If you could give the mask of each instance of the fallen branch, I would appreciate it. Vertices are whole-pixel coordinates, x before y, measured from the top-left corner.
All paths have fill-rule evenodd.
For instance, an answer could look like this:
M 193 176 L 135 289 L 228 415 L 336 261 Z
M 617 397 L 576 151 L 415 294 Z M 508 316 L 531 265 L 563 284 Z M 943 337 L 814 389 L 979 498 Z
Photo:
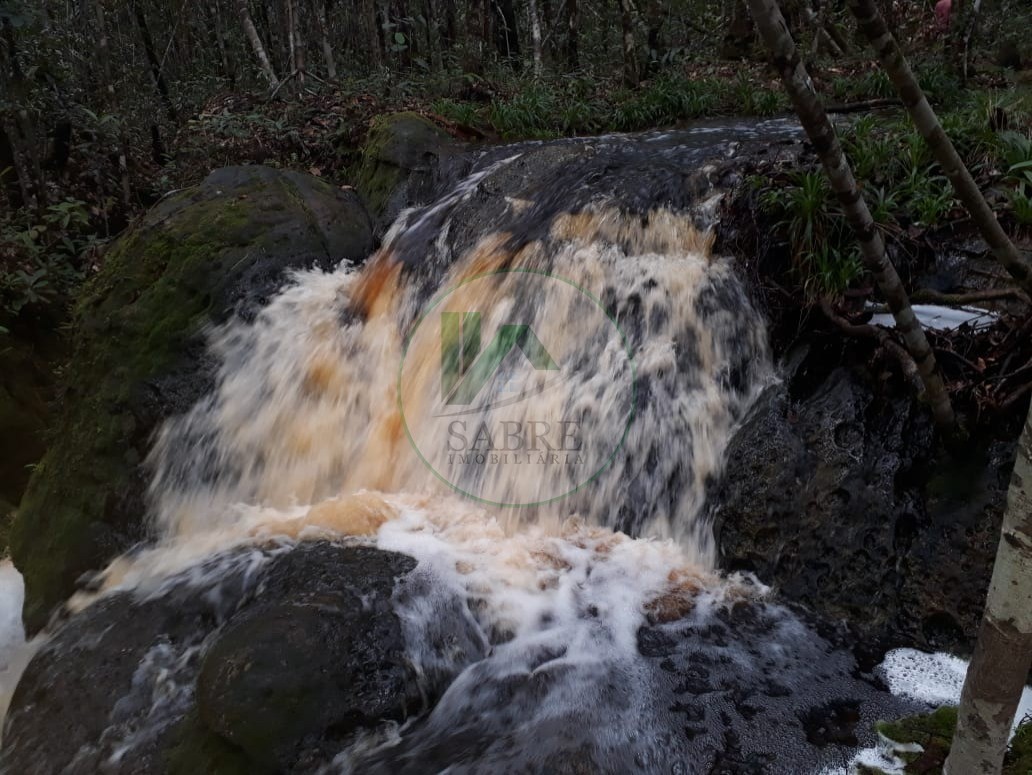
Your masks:
M 278 83 L 270 94 L 267 101 L 271 102 L 275 98 L 282 87 L 288 82 L 300 73 L 300 69 L 296 69 L 281 80 Z
M 1014 404 L 1032 389 L 1032 382 L 1026 382 L 1006 396 L 1004 399 L 997 404 L 996 408 L 998 412 L 1004 412 L 1011 408 Z
M 868 324 L 855 324 L 837 313 L 827 299 L 822 299 L 819 306 L 826 317 L 844 333 L 855 337 L 875 339 L 889 353 L 898 361 L 905 377 L 915 390 L 919 396 L 924 392 L 924 385 L 916 363 L 906 349 L 893 340 L 886 329 Z

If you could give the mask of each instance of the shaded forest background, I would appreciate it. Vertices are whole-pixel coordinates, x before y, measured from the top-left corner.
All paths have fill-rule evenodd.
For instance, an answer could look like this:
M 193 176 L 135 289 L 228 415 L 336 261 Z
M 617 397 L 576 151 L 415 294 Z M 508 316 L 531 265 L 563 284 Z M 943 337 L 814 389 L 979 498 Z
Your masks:
M 59 319 L 79 284 L 102 261 L 104 246 L 159 196 L 197 181 L 214 166 L 254 162 L 301 168 L 344 185 L 372 118 L 387 111 L 413 108 L 461 137 L 481 139 L 543 137 L 647 129 L 710 116 L 779 114 L 788 110 L 787 100 L 767 68 L 744 1 L 658 0 L 390 0 L 213 0 L 200 4 L 182 0 L 1 0 L 0 22 L 0 333 L 41 315 Z M 982 4 L 955 3 L 949 31 L 937 22 L 931 1 L 882 3 L 883 11 L 915 62 L 932 101 L 959 112 L 954 127 L 982 173 L 1005 172 L 1023 161 L 1021 137 L 1028 139 L 1027 67 L 1032 59 L 1026 32 L 1032 22 L 1032 5 L 1025 0 L 988 0 Z M 871 60 L 842 1 L 790 0 L 783 8 L 827 100 L 852 109 L 893 101 L 892 86 Z M 929 223 L 950 213 L 950 197 L 926 186 L 912 201 L 909 220 Z M 932 180 L 935 171 L 922 157 L 887 181 L 894 191 L 905 175 Z M 879 123 L 860 125 L 871 139 L 867 166 L 878 171 Z M 800 179 L 767 198 L 773 210 L 786 204 L 794 184 L 800 191 L 819 182 Z M 853 267 L 838 262 L 819 284 L 848 285 Z M 898 137 L 880 152 L 899 155 L 909 141 L 901 124 Z M 1032 223 L 1028 198 L 1013 209 Z M 1018 175 L 1009 190 L 1031 196 Z M 903 207 L 886 192 L 888 211 Z

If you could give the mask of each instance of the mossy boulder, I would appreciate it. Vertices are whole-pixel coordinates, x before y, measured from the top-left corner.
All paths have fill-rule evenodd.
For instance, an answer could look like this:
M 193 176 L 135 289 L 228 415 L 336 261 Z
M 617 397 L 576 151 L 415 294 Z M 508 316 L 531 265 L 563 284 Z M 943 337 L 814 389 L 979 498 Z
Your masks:
M 361 157 L 354 176 L 356 189 L 362 196 L 381 231 L 395 219 L 402 209 L 427 199 L 435 180 L 435 171 L 441 159 L 454 153 L 455 145 L 447 133 L 429 120 L 414 112 L 404 112 L 375 119 L 361 152 Z
M 879 722 L 876 726 L 878 734 L 900 745 L 896 750 L 897 755 L 907 763 L 906 771 L 918 773 L 940 772 L 949 750 L 956 725 L 957 717 L 957 707 L 945 706 L 931 713 L 908 717 L 890 722 Z
M 344 259 L 363 260 L 374 246 L 370 219 L 357 196 L 309 175 L 255 166 L 217 169 L 199 185 L 164 199 L 111 247 L 101 272 L 88 282 L 73 312 L 73 353 L 63 375 L 60 418 L 55 423 L 55 440 L 32 476 L 13 525 L 10 541 L 12 555 L 26 582 L 25 620 L 30 632 L 42 628 L 53 608 L 73 592 L 76 580 L 144 537 L 146 474 L 142 466 L 153 432 L 165 418 L 188 409 L 211 385 L 212 373 L 201 334 L 206 327 L 235 315 L 250 316 L 280 287 L 288 270 L 318 266 L 327 268 Z

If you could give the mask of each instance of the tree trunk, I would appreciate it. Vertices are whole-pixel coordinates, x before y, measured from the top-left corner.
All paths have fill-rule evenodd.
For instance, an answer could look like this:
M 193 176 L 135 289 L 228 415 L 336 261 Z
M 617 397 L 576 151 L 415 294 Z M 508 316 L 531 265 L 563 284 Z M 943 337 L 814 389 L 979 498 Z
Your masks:
M 620 12 L 622 39 L 623 71 L 623 79 L 626 86 L 635 87 L 639 84 L 639 73 L 634 32 L 634 9 L 632 0 L 618 0 Z
M 248 40 L 264 74 L 271 88 L 275 89 L 279 84 L 271 62 L 252 19 L 248 6 L 247 0 L 236 0 L 238 14 Z
M 41 159 L 41 148 L 37 140 L 36 130 L 31 117 L 25 106 L 30 100 L 31 85 L 19 63 L 17 43 L 13 26 L 8 18 L 0 19 L 5 46 L 0 46 L 0 94 L 5 94 L 14 119 L 5 130 L 8 136 L 10 148 L 14 161 L 13 170 L 17 175 L 21 196 L 25 204 L 30 203 L 41 211 L 46 205 L 46 188 Z M 4 171 L 5 165 L 0 167 L 0 174 Z
M 117 100 L 110 60 L 110 49 L 103 5 L 103 0 L 95 0 L 95 11 L 97 30 L 97 54 L 105 82 L 106 102 L 107 108 L 113 111 L 117 104 Z M 128 144 L 125 134 L 124 126 L 119 122 L 119 148 L 117 158 L 122 189 L 123 204 L 127 212 L 131 210 L 132 189 L 128 168 Z
M 292 75 L 296 74 L 299 85 L 304 83 L 305 67 L 303 43 L 300 35 L 299 10 L 294 0 L 286 0 L 285 6 L 289 60 Z
M 316 0 L 316 12 L 317 22 L 319 29 L 323 58 L 329 80 L 333 81 L 337 79 L 337 71 L 332 46 L 330 40 L 326 0 Z
M 647 41 L 649 66 L 650 70 L 655 68 L 662 62 L 666 52 L 663 42 L 662 32 L 667 13 L 665 3 L 660 0 L 648 0 L 647 13 Z
M 980 9 L 981 0 L 953 0 L 947 11 L 948 24 L 947 28 L 948 34 L 946 49 L 953 62 L 954 69 L 957 75 L 962 81 L 966 81 L 967 73 L 967 61 L 969 40 Z
M 374 69 L 378 69 L 384 61 L 375 0 L 361 0 L 359 9 L 360 17 L 360 22 L 358 26 L 359 34 L 365 44 L 365 50 Z
M 236 85 L 235 71 L 228 53 L 226 42 L 225 30 L 223 25 L 222 14 L 219 2 L 215 0 L 213 11 L 214 24 L 216 39 L 224 74 L 228 81 L 231 90 L 235 89 Z
M 579 17 L 578 0 L 566 0 L 566 27 L 565 58 L 568 71 L 575 71 L 579 69 Z
M 858 238 L 864 263 L 874 276 L 881 292 L 885 298 L 908 351 L 916 363 L 934 419 L 942 431 L 951 439 L 955 429 L 954 412 L 931 347 L 910 306 L 909 300 L 896 271 L 886 254 L 883 240 L 858 187 L 834 129 L 802 63 L 776 0 L 748 0 L 760 35 L 772 53 L 772 61 L 793 103 L 796 112 L 822 163 L 848 222 Z
M 755 39 L 755 29 L 745 0 L 730 0 L 731 6 L 729 13 L 725 14 L 725 18 L 729 15 L 730 19 L 721 47 L 720 58 L 729 59 L 741 59 L 749 56 Z
M 440 36 L 442 48 L 445 52 L 452 52 L 456 43 L 457 37 L 457 23 L 456 4 L 455 0 L 444 0 L 443 5 L 443 18 Z
M 970 45 L 971 39 L 978 23 L 978 18 L 981 5 L 981 0 L 974 0 L 971 4 L 970 9 L 963 20 L 960 65 L 960 75 L 962 82 L 966 82 L 969 74 L 968 69 Z
M 465 20 L 465 58 L 463 64 L 464 70 L 469 73 L 481 72 L 483 68 L 484 17 L 486 17 L 485 0 L 471 0 L 467 6 Z
M 536 0 L 527 0 L 532 42 L 533 70 L 535 77 L 541 78 L 542 73 L 542 42 L 541 23 Z
M 815 12 L 810 5 L 805 4 L 803 8 L 804 15 L 814 30 L 810 53 L 811 59 L 816 57 L 822 44 L 830 55 L 837 57 L 844 53 L 826 29 L 829 6 L 829 0 L 825 0 L 821 6 L 819 12 Z
M 501 59 L 513 66 L 519 66 L 520 50 L 516 15 L 512 0 L 489 0 L 494 10 L 494 16 L 496 24 L 495 35 L 496 48 Z
M 169 90 L 162 71 L 162 67 L 155 50 L 142 5 L 136 4 L 134 8 L 135 20 L 143 42 L 145 52 L 151 71 L 153 81 L 161 99 L 165 106 L 168 117 L 171 121 L 176 121 L 176 111 L 170 96 Z
M 20 161 L 13 137 L 15 133 L 13 129 L 9 130 L 0 124 L 0 183 L 3 187 L 9 204 L 14 210 L 30 204 L 32 199 L 29 178 Z
M 1032 294 L 1032 263 L 1024 258 L 1002 228 L 929 104 L 908 64 L 900 47 L 891 33 L 873 0 L 849 0 L 850 8 L 894 85 L 918 130 L 927 142 L 962 203 L 969 212 L 996 258 L 1028 293 Z
M 1012 723 L 1032 661 L 1032 414 L 1030 410 L 1019 442 L 986 607 L 972 660 L 968 669 L 962 693 L 956 730 L 949 755 L 943 767 L 944 775 L 992 774 L 1000 772 L 1007 746 Z

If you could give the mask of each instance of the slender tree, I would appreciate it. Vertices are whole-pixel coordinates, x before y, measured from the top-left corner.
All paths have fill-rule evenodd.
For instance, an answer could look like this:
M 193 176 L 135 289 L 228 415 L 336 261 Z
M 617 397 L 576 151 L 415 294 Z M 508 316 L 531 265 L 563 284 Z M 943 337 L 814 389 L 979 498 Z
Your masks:
M 337 73 L 336 64 L 330 39 L 326 0 L 315 0 L 316 4 L 315 11 L 320 37 L 322 54 L 328 77 L 331 81 L 337 79 Z
M 108 33 L 103 4 L 103 0 L 96 0 L 94 7 L 97 33 L 97 54 L 101 67 L 105 84 L 105 91 L 107 96 L 106 103 L 109 108 L 114 110 L 117 103 L 117 98 L 110 58 L 110 47 Z M 123 204 L 128 211 L 131 207 L 132 190 L 128 167 L 128 143 L 125 133 L 124 124 L 119 123 L 119 141 L 118 164 L 122 186 Z
M 663 60 L 665 49 L 663 42 L 663 28 L 669 12 L 666 1 L 661 0 L 647 0 L 646 13 L 646 27 L 647 33 L 646 38 L 648 50 L 648 57 L 651 68 Z
M 515 9 L 512 0 L 490 0 L 495 24 L 495 40 L 496 48 L 500 57 L 512 66 L 518 67 L 520 63 L 520 49 Z
M 565 23 L 566 29 L 565 52 L 566 66 L 569 71 L 578 70 L 580 66 L 579 53 L 579 15 L 578 0 L 566 0 L 566 18 Z
M 171 98 L 170 92 L 162 70 L 162 64 L 157 55 L 149 29 L 142 4 L 135 4 L 134 9 L 134 17 L 144 45 L 144 49 L 151 71 L 152 77 L 159 95 L 166 108 L 168 119 L 176 121 L 176 110 Z
M 285 5 L 288 47 L 291 75 L 296 75 L 299 83 L 303 83 L 305 74 L 304 48 L 300 33 L 299 10 L 294 0 L 286 0 Z
M 280 84 L 274 69 L 251 16 L 248 6 L 248 0 L 236 0 L 237 11 L 246 36 L 258 61 L 263 73 L 268 81 L 271 88 L 275 89 Z
M 928 144 L 961 201 L 970 214 L 996 258 L 1028 293 L 1032 294 L 1032 262 L 1024 258 L 1005 232 L 943 128 L 918 83 L 898 43 L 889 30 L 874 0 L 849 0 L 849 6 L 898 92 L 916 127 Z
M 952 437 L 955 429 L 955 416 L 933 352 L 911 308 L 907 294 L 893 265 L 886 255 L 884 242 L 859 189 L 834 129 L 806 71 L 776 0 L 748 0 L 761 37 L 772 53 L 772 61 L 786 88 L 802 125 L 815 148 L 848 222 L 858 238 L 864 264 L 873 274 L 880 290 L 887 302 L 906 347 L 917 366 L 934 419 L 942 430 Z
M 974 653 L 965 679 L 953 743 L 943 769 L 944 775 L 990 775 L 1000 772 L 1015 714 L 1032 661 L 1032 412 L 1030 408 L 1019 442 L 987 602 Z
M 533 66 L 533 71 L 536 78 L 542 76 L 542 38 L 540 17 L 536 0 L 527 0 L 527 5 L 531 31 Z
M 219 0 L 215 0 L 211 9 L 214 33 L 223 69 L 223 73 L 228 80 L 231 89 L 236 87 L 236 73 L 229 55 L 226 39 L 226 33 L 222 17 L 222 13 Z
M 383 63 L 383 50 L 380 41 L 380 35 L 377 17 L 377 10 L 375 0 L 360 0 L 357 9 L 361 19 L 357 26 L 360 34 L 365 43 L 365 49 L 370 65 L 378 69 Z
M 626 85 L 633 87 L 637 86 L 639 82 L 639 72 L 634 27 L 634 16 L 635 12 L 633 0 L 618 0 L 620 13 L 622 36 L 623 70 L 623 79 Z
M 953 0 L 948 17 L 950 21 L 950 31 L 948 48 L 952 56 L 955 70 L 962 81 L 966 81 L 968 74 L 968 57 L 970 40 L 977 24 L 978 17 L 981 7 L 981 0 Z

